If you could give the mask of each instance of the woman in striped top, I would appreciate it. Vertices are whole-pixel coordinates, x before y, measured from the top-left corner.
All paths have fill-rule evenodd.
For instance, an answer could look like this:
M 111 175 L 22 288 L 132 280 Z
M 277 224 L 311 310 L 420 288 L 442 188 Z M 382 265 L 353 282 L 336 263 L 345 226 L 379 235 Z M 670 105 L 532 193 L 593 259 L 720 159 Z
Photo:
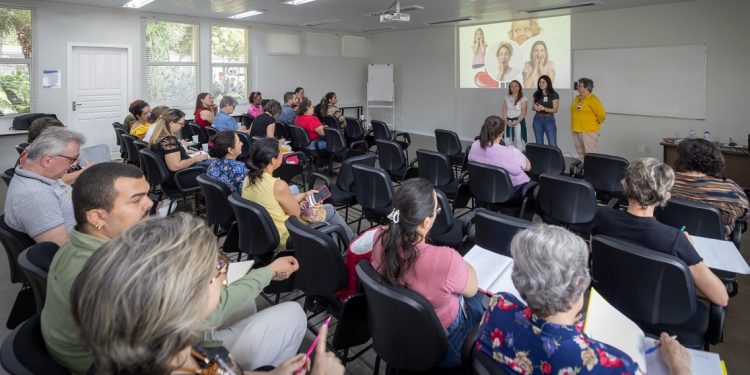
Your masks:
M 721 209 L 725 230 L 725 234 L 729 239 L 736 220 L 746 216 L 748 211 L 748 198 L 742 189 L 735 182 L 720 175 L 725 166 L 723 155 L 716 145 L 706 139 L 684 139 L 677 147 L 678 157 L 674 164 L 675 174 L 675 182 L 672 191 L 673 196 L 695 201 L 701 201 Z

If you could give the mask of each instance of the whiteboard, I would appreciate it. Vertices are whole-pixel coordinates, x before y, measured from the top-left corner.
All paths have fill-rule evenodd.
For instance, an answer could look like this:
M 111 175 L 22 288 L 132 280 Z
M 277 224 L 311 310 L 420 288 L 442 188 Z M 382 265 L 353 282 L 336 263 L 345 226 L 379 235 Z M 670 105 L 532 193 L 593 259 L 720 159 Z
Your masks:
M 394 93 L 393 68 L 393 64 L 368 64 L 367 98 L 368 101 L 393 101 Z
M 576 80 L 585 77 L 594 80 L 594 93 L 599 97 L 608 113 L 694 119 L 705 119 L 707 110 L 707 87 L 706 44 L 692 45 L 573 50 L 573 73 Z

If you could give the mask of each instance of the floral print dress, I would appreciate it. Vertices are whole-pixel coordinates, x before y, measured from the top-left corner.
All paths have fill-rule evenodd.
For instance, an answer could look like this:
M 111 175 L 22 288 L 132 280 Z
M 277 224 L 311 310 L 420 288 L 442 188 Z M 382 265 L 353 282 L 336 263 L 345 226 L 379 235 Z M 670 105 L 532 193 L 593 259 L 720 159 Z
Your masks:
M 615 348 L 587 337 L 582 331 L 582 321 L 575 325 L 560 325 L 548 322 L 538 317 L 527 307 L 513 295 L 506 293 L 500 293 L 492 297 L 487 310 L 482 320 L 476 348 L 491 357 L 506 371 L 521 374 L 549 374 L 564 375 L 587 374 L 601 374 L 634 375 L 639 373 L 637 364 L 625 353 Z
M 247 175 L 247 171 L 244 163 L 235 160 L 223 159 L 213 159 L 208 166 L 206 172 L 207 177 L 215 181 L 220 182 L 229 187 L 231 192 L 242 191 L 242 183 Z

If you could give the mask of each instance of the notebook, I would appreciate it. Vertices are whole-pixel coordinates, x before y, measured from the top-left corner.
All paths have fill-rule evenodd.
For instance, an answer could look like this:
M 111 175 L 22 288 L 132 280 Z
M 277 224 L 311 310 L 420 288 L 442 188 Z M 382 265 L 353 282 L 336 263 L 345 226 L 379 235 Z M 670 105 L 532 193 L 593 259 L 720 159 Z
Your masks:
M 512 281 L 511 275 L 513 268 L 513 259 L 509 257 L 498 254 L 475 245 L 464 257 L 464 260 L 473 267 L 477 275 L 479 288 L 484 291 L 492 294 L 496 294 L 500 292 L 507 292 L 512 294 L 521 299 L 520 294 L 516 289 Z
M 227 277 L 228 285 L 236 281 L 246 275 L 250 270 L 254 263 L 253 259 L 248 261 L 234 262 L 228 265 Z

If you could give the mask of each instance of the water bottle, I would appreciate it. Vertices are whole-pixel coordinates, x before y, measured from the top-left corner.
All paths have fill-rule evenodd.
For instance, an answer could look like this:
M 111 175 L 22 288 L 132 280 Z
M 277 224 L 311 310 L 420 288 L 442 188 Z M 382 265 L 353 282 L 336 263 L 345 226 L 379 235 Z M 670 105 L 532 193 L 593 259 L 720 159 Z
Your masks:
M 703 134 L 703 138 L 706 140 L 711 141 L 711 133 L 707 130 L 705 130 Z
M 692 128 L 690 128 L 689 133 L 689 138 L 695 138 L 696 134 L 695 130 Z

